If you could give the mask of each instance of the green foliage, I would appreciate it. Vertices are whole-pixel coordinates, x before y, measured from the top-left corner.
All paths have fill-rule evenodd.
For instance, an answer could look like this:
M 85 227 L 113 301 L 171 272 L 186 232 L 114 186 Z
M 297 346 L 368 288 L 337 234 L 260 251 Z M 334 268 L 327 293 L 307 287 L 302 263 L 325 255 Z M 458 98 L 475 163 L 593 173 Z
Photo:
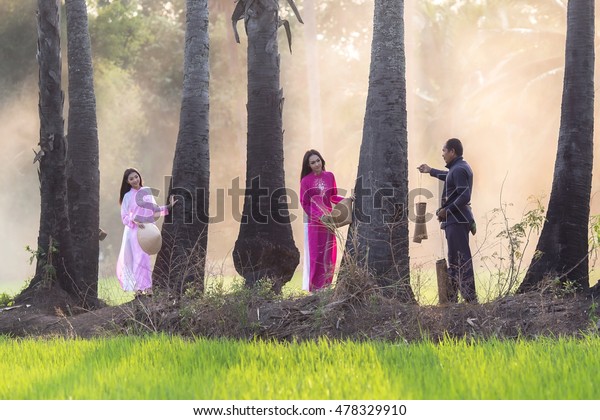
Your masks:
M 39 248 L 35 250 L 28 245 L 24 248 L 31 254 L 29 259 L 30 265 L 36 260 L 39 268 L 41 264 L 42 268 L 41 274 L 42 276 L 42 285 L 50 285 L 56 278 L 56 269 L 54 261 L 58 253 L 58 244 L 51 236 L 47 251 Z
M 503 203 L 501 207 L 492 210 L 492 223 L 498 223 L 502 226 L 497 236 L 501 241 L 500 250 L 493 252 L 491 256 L 483 256 L 482 261 L 490 272 L 490 277 L 496 282 L 498 298 L 514 292 L 521 281 L 526 269 L 524 265 L 524 254 L 528 247 L 533 235 L 537 235 L 543 226 L 545 219 L 545 209 L 541 202 L 541 198 L 535 197 L 529 197 L 529 203 L 534 207 L 525 211 L 518 222 L 511 224 L 507 209 L 511 204 Z
M 152 96 L 146 98 L 148 105 L 160 106 L 160 97 L 167 95 L 169 100 L 177 100 L 181 90 L 182 79 L 184 23 L 180 18 L 182 12 L 175 14 L 159 13 L 146 2 L 139 0 L 128 1 L 118 0 L 98 6 L 96 18 L 90 19 L 90 32 L 95 60 L 108 60 L 121 69 L 131 72 L 140 85 L 147 89 Z M 164 6 L 160 9 L 165 12 Z
M 597 302 L 594 298 L 592 298 L 592 302 L 588 310 L 588 317 L 590 326 L 590 330 L 594 332 L 594 333 L 598 333 L 600 327 L 599 323 L 600 319 L 598 310 L 599 306 Z
M 539 199 L 534 199 L 536 206 L 535 208 L 524 213 L 520 221 L 509 226 L 507 222 L 506 228 L 499 233 L 498 237 L 507 239 L 516 259 L 520 258 L 522 255 L 522 247 L 529 237 L 532 232 L 539 233 L 539 231 L 543 225 L 545 218 L 544 214 L 545 210 Z M 505 215 L 504 209 L 494 209 L 493 212 Z
M 98 16 L 90 24 L 90 32 L 93 42 L 92 46 L 95 53 L 103 57 L 108 57 L 120 67 L 126 69 L 131 68 L 136 65 L 138 61 L 144 59 L 140 54 L 143 45 L 149 42 L 151 38 L 151 34 L 143 18 L 137 11 L 135 2 L 114 1 L 98 9 Z
M 580 291 L 577 283 L 571 280 L 567 279 L 562 280 L 558 277 L 553 280 L 551 285 L 551 289 L 556 296 L 561 298 L 574 296 Z
M 245 399 L 384 399 L 395 400 L 418 399 L 544 399 L 600 399 L 600 388 L 596 386 L 600 364 L 597 354 L 600 339 L 596 334 L 577 339 L 549 339 L 505 341 L 495 340 L 483 341 L 447 339 L 438 344 L 427 341 L 409 344 L 404 343 L 315 341 L 296 343 L 197 339 L 189 340 L 161 335 L 140 338 L 127 337 L 87 340 L 45 340 L 0 338 L 0 399 L 7 399 Z
M 7 98 L 7 94 L 12 93 L 15 85 L 17 85 L 28 76 L 37 73 L 36 52 L 36 30 L 35 7 L 34 2 L 25 2 L 21 0 L 1 0 L 0 5 L 0 57 L 3 57 L 0 61 L 0 106 Z M 23 36 L 29 33 L 33 36 Z M 8 16 L 11 18 L 3 18 Z
M 597 246 L 600 242 L 600 215 L 595 215 L 591 217 L 591 227 L 593 235 L 592 236 L 593 243 Z
M 589 239 L 590 267 L 594 267 L 597 260 L 600 249 L 600 215 L 594 215 L 590 217 L 590 239 Z
M 29 263 L 30 265 L 42 255 L 43 255 L 41 251 L 42 250 L 37 249 L 35 250 L 28 245 L 26 245 L 25 249 L 30 255 L 29 259 Z
M 14 303 L 14 297 L 6 293 L 0 293 L 0 307 L 8 307 L 13 305 Z

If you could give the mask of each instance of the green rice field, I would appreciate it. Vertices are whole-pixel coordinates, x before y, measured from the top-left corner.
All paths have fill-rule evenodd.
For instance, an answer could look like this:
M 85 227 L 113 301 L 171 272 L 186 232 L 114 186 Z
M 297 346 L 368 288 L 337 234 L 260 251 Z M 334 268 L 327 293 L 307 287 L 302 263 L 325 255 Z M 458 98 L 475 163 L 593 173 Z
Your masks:
M 198 339 L 192 340 L 159 335 L 143 337 L 120 337 L 90 340 L 52 339 L 48 340 L 0 338 L 0 399 L 276 399 L 600 399 L 600 337 L 594 336 L 578 339 L 541 339 L 533 341 L 487 341 L 447 340 L 439 344 L 428 342 L 401 344 L 370 342 L 337 342 L 327 341 L 295 343 L 255 342 Z

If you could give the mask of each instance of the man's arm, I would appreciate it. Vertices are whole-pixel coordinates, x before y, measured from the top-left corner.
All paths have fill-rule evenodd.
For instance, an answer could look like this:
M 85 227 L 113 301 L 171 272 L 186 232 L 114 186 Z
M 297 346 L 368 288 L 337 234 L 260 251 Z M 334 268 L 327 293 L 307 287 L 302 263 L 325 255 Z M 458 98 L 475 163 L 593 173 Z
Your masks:
M 431 177 L 435 177 L 442 181 L 445 181 L 448 171 L 440 170 L 432 168 L 428 165 L 426 164 L 422 164 L 416 168 L 422 173 L 429 173 Z
M 430 176 L 434 177 L 440 180 L 441 181 L 445 181 L 448 174 L 448 171 L 435 169 L 431 168 L 430 173 L 429 171 Z

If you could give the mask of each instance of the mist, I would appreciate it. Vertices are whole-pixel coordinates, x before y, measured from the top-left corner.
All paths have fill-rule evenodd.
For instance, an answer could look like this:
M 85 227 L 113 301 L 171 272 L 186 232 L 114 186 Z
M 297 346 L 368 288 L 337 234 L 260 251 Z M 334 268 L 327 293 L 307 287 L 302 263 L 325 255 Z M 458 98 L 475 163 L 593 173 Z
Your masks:
M 532 195 L 547 206 L 552 180 L 559 131 L 567 12 L 555 3 L 532 10 L 523 5 L 508 6 L 490 2 L 470 2 L 460 7 L 451 2 L 406 0 L 405 5 L 405 34 L 409 156 L 409 189 L 429 189 L 435 196 L 427 201 L 429 213 L 438 208 L 439 182 L 415 169 L 421 162 L 442 169 L 441 147 L 447 138 L 458 137 L 464 142 L 464 156 L 475 172 L 472 205 L 479 231 L 471 241 L 477 271 L 483 256 L 492 254 L 499 246 L 497 235 L 503 226 L 491 221 L 494 209 L 505 203 L 513 223 L 519 220 Z M 317 148 L 325 157 L 327 170 L 334 172 L 339 188 L 348 192 L 354 187 L 358 164 L 369 75 L 373 1 L 354 0 L 344 5 L 319 1 L 315 29 L 292 20 L 293 52 L 289 52 L 284 33 L 280 31 L 281 79 L 285 100 L 283 112 L 286 185 L 298 194 L 301 160 L 306 149 Z M 162 190 L 158 200 L 163 203 L 177 137 L 180 104 L 178 96 L 152 98 L 143 83 L 115 66 L 99 60 L 94 61 L 100 148 L 101 202 L 100 225 L 109 235 L 101 244 L 100 278 L 113 276 L 122 233 L 118 195 L 123 170 L 132 166 L 139 169 L 146 185 Z M 211 216 L 223 213 L 223 220 L 209 225 L 207 275 L 234 275 L 231 253 L 240 228 L 232 213 L 242 210 L 242 199 L 233 200 L 227 193 L 238 179 L 242 189 L 245 184 L 246 92 L 246 38 L 242 36 L 239 46 L 232 41 L 230 11 L 211 14 Z M 0 215 L 5 236 L 1 245 L 0 291 L 16 292 L 35 271 L 25 246 L 36 247 L 39 224 L 39 184 L 31 150 L 37 147 L 39 135 L 37 68 L 27 68 L 28 76 L 0 100 L 0 136 L 4 152 L 1 156 Z M 436 260 L 443 255 L 441 231 L 435 219 L 427 223 L 429 239 L 410 245 L 411 264 L 433 268 Z M 295 244 L 302 251 L 302 216 L 300 208 L 292 208 Z M 599 175 L 594 171 L 590 214 L 600 214 Z M 180 50 L 171 66 L 183 68 L 183 35 Z M 307 88 L 314 85 L 316 77 L 320 94 L 315 103 Z M 598 167 L 598 137 L 596 133 L 594 166 Z M 530 253 L 535 248 L 536 236 L 530 243 Z M 36 32 L 22 34 L 35 40 Z M 596 103 L 596 119 L 600 122 L 600 112 Z M 63 81 L 68 66 L 63 65 Z M 304 15 L 302 0 L 297 2 Z M 410 224 L 411 239 L 414 225 Z

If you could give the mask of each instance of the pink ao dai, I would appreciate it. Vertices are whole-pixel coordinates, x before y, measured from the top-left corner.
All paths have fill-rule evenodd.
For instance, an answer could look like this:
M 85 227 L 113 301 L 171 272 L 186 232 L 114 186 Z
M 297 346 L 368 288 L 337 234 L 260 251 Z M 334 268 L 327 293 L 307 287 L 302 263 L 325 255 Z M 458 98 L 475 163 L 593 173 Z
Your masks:
M 311 173 L 302 178 L 300 196 L 304 214 L 304 251 L 303 290 L 314 291 L 330 285 L 333 279 L 337 254 L 336 236 L 320 221 L 320 217 L 324 214 L 331 212 L 332 205 L 336 204 L 344 198 L 338 195 L 334 174 L 330 172 L 323 171 L 317 175 Z
M 156 213 L 163 215 L 168 214 L 167 206 L 157 206 L 150 188 L 143 187 L 138 190 L 132 189 L 124 195 L 121 207 L 121 218 L 125 227 L 116 269 L 116 273 L 122 289 L 126 291 L 145 291 L 152 287 L 152 275 L 150 256 L 141 249 L 137 239 L 137 226 L 134 221 L 145 223 L 154 223 Z

